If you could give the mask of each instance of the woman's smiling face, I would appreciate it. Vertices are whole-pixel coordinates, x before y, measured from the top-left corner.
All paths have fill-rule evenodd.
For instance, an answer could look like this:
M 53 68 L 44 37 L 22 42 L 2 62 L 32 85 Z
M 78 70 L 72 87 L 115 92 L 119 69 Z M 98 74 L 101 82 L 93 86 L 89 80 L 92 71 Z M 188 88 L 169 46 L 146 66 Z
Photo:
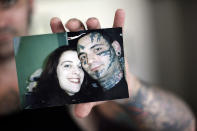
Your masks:
M 80 60 L 78 58 L 77 52 L 75 51 L 73 51 L 69 50 L 71 51 L 66 51 L 62 53 L 61 57 L 59 58 L 59 62 L 57 68 L 57 75 L 60 86 L 69 96 L 73 95 L 78 92 L 79 92 L 80 88 L 84 78 L 84 71 L 82 69 Z

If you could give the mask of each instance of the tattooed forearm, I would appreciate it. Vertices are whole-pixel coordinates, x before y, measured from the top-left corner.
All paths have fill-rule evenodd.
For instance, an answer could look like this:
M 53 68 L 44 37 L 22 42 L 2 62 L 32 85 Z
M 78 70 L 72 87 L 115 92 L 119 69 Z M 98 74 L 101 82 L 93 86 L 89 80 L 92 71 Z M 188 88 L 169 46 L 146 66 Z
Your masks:
M 173 95 L 169 93 L 156 88 L 150 87 L 144 85 L 140 87 L 140 88 L 133 99 L 123 106 L 122 107 L 130 117 L 131 120 L 132 118 L 133 123 L 132 123 L 138 130 L 169 131 L 194 131 L 195 126 L 195 122 L 194 117 L 189 108 L 183 102 Z

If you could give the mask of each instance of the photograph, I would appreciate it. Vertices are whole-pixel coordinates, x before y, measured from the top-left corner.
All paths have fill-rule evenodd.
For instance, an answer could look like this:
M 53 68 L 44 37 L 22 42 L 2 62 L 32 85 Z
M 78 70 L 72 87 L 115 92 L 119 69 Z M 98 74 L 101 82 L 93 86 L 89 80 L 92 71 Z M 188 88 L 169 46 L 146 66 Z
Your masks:
M 125 98 L 129 97 L 127 84 L 125 74 L 124 54 L 122 28 L 106 28 L 108 29 L 87 30 L 76 32 L 69 32 L 53 34 L 48 34 L 32 36 L 28 36 L 16 37 L 14 40 L 14 45 L 16 64 L 18 79 L 20 95 L 21 107 L 24 109 L 32 109 L 57 106 L 63 106 L 68 104 L 72 104 L 119 99 Z

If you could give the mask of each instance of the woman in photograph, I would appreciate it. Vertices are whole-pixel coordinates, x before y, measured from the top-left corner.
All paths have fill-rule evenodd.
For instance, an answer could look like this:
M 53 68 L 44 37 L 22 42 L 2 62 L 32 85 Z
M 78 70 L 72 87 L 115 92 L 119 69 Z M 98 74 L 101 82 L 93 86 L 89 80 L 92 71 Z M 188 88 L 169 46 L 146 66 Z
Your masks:
M 38 85 L 37 86 L 31 95 L 30 99 L 27 98 L 27 107 L 25 108 L 35 108 L 44 107 L 55 106 L 59 106 L 67 104 L 71 104 L 83 102 L 87 102 L 91 97 L 91 89 L 88 89 L 87 82 L 87 78 L 84 78 L 85 74 L 81 66 L 81 63 L 79 59 L 77 54 L 76 47 L 65 46 L 61 46 L 51 53 L 48 58 L 46 64 L 42 73 L 39 79 Z

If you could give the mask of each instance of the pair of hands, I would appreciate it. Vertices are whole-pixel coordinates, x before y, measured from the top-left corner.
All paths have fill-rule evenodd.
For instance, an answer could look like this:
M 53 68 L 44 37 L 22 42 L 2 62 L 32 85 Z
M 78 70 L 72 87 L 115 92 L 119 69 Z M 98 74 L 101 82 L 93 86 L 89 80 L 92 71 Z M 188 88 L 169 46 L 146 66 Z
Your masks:
M 74 110 L 75 116 L 79 117 L 80 118 L 86 117 L 90 112 L 93 107 L 100 104 L 105 103 L 103 102 L 92 102 L 88 103 L 77 104 L 74 106 Z M 71 18 L 65 25 L 65 26 L 69 31 L 74 32 L 82 30 L 85 30 L 85 27 L 83 23 L 79 20 L 75 18 Z M 50 24 L 52 32 L 55 33 L 65 32 L 66 31 L 63 24 L 59 18 L 55 17 L 51 19 Z M 123 27 L 124 25 L 125 18 L 125 14 L 124 10 L 120 9 L 118 9 L 117 11 L 116 9 L 114 20 L 113 27 Z M 90 29 L 100 29 L 101 27 L 98 19 L 94 17 L 90 17 L 86 22 L 87 28 Z M 131 85 L 130 87 L 131 80 L 130 82 L 131 75 L 128 70 L 128 65 L 126 60 L 126 77 L 129 89 L 129 93 L 131 96 Z

